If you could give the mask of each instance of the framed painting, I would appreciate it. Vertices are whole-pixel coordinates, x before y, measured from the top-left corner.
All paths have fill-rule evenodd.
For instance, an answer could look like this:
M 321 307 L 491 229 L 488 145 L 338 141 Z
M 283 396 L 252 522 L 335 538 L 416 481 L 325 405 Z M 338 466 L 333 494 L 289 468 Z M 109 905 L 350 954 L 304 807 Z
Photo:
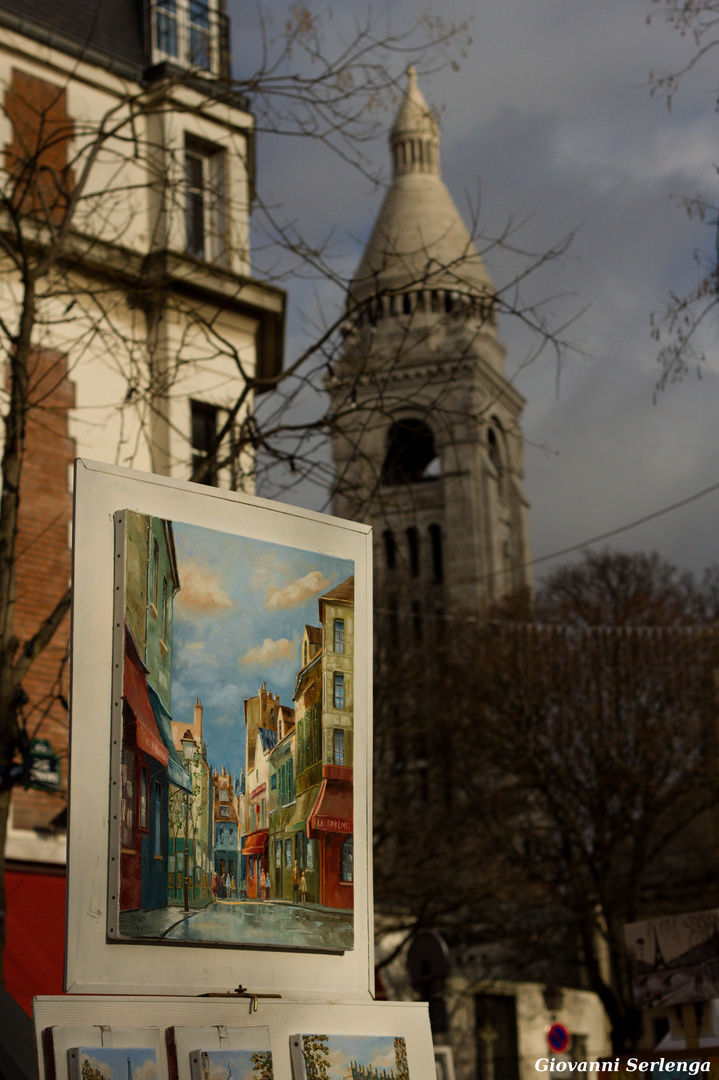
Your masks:
M 76 465 L 75 496 L 68 900 L 67 989 L 81 992 L 118 990 L 181 994 L 228 990 L 241 984 L 254 993 L 325 987 L 344 993 L 371 992 L 371 875 L 368 854 L 371 751 L 371 547 L 368 527 L 232 493 L 81 461 Z

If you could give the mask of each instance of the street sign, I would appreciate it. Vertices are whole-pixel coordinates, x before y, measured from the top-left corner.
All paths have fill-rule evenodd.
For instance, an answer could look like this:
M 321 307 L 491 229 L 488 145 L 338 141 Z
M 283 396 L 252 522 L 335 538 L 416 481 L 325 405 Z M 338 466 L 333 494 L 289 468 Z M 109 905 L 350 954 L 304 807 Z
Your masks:
M 571 1046 L 571 1034 L 565 1025 L 556 1022 L 548 1026 L 546 1030 L 547 1043 L 550 1050 L 556 1053 L 563 1053 L 569 1050 Z
M 47 739 L 33 739 L 30 744 L 25 761 L 27 786 L 40 790 L 57 791 L 61 787 L 60 766 L 58 756 Z

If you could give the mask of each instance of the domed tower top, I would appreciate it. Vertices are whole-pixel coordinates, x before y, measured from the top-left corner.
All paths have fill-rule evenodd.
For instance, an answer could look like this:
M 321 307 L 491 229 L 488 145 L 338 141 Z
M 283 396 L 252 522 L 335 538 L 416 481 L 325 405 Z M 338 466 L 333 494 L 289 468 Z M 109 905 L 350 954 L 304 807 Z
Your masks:
M 495 296 L 495 289 L 474 243 L 440 174 L 439 128 L 418 86 L 415 69 L 410 66 L 406 92 L 390 134 L 393 168 L 393 177 L 363 256 L 349 289 L 350 302 L 362 305 L 374 303 L 378 311 L 387 310 L 383 298 L 407 294 L 414 297 L 403 301 L 402 310 L 423 310 L 437 303 L 445 310 L 453 309 L 460 301 L 470 316 L 474 305 L 481 314 L 487 331 L 493 332 L 493 320 L 487 319 L 487 302 Z
M 408 85 L 404 99 L 391 130 L 390 141 L 392 150 L 393 178 L 409 173 L 433 173 L 440 176 L 439 153 L 439 145 L 440 139 L 438 126 L 417 84 L 416 69 L 411 65 L 407 71 Z

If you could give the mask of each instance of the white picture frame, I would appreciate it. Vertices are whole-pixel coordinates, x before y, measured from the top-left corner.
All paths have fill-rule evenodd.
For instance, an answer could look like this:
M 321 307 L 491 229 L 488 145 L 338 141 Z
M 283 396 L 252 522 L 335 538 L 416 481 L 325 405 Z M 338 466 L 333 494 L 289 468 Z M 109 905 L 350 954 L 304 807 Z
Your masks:
M 73 586 L 68 851 L 68 887 L 65 989 L 71 993 L 128 993 L 194 995 L 227 992 L 241 986 L 253 994 L 283 995 L 319 1000 L 330 996 L 361 1001 L 372 1000 L 374 978 L 371 856 L 371 689 L 372 637 L 371 530 L 367 526 L 244 495 L 79 459 L 76 463 L 74 497 Z M 301 952 L 272 948 L 116 940 L 108 937 L 108 868 L 112 847 L 111 744 L 117 735 L 116 714 L 122 691 L 120 659 L 112 648 L 122 614 L 117 605 L 115 515 L 124 510 L 353 561 L 355 567 L 354 750 L 354 948 L 338 953 Z

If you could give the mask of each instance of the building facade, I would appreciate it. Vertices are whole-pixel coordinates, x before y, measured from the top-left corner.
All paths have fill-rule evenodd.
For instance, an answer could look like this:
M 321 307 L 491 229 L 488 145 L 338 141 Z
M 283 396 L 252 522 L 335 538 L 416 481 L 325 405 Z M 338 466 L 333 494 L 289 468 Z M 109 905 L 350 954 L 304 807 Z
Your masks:
M 51 269 L 37 284 L 28 417 L 21 482 L 17 630 L 22 637 L 30 635 L 61 595 L 70 575 L 71 463 L 77 455 L 189 479 L 219 444 L 223 467 L 204 478 L 224 486 L 251 487 L 251 463 L 233 452 L 235 434 L 246 413 L 234 409 L 245 384 L 241 371 L 261 383 L 281 370 L 284 294 L 251 279 L 249 264 L 249 214 L 253 184 L 253 118 L 229 82 L 227 18 L 219 0 L 162 5 L 126 0 L 99 6 L 86 0 L 57 5 L 42 0 L 30 10 L 15 0 L 1 0 L 0 91 L 3 96 L 0 139 L 5 149 L 0 175 L 6 206 L 13 209 L 0 226 L 14 240 L 0 262 L 3 284 L 2 316 L 6 327 L 16 326 L 24 289 L 15 268 L 32 241 L 45 243 Z M 63 820 L 64 789 L 58 794 L 16 791 L 13 802 L 7 857 L 64 861 L 64 839 L 51 837 Z M 29 726 L 39 727 L 65 761 L 67 625 L 27 679 Z M 61 257 L 47 238 L 52 229 L 64 236 Z

